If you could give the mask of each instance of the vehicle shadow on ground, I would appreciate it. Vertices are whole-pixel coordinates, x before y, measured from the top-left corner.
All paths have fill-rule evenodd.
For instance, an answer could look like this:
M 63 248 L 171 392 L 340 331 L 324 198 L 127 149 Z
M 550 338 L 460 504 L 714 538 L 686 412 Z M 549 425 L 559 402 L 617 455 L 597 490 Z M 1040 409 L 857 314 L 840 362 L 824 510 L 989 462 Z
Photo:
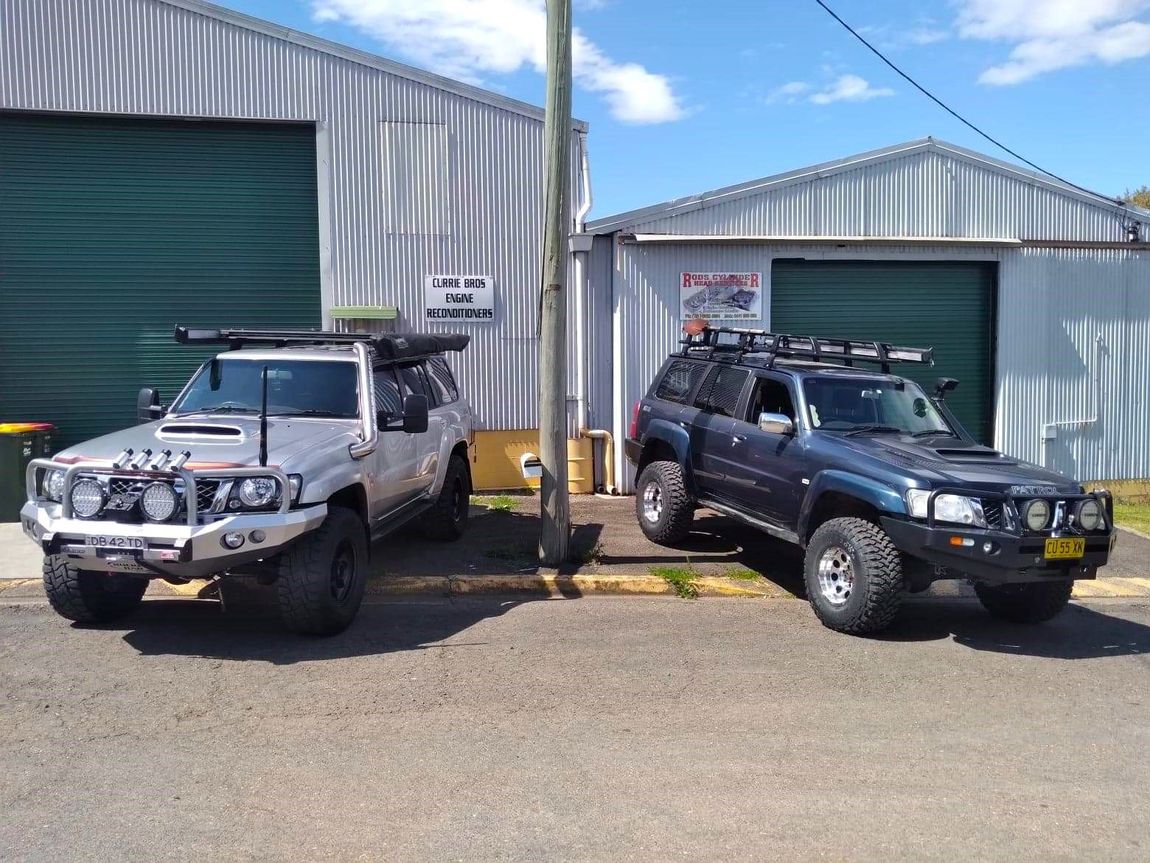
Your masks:
M 265 662 L 276 666 L 428 649 L 462 651 L 482 642 L 443 642 L 489 618 L 498 617 L 529 600 L 490 600 L 400 599 L 365 603 L 351 627 L 343 633 L 327 638 L 300 636 L 286 631 L 280 624 L 274 604 L 274 596 L 256 594 L 224 606 L 212 600 L 146 600 L 132 617 L 118 624 L 102 626 L 101 630 L 124 630 L 123 641 L 146 657 L 174 655 L 243 662 Z
M 1104 612 L 1105 606 L 1089 606 L 1073 603 L 1055 619 L 1039 625 L 1012 624 L 990 617 L 976 600 L 925 599 L 906 603 L 892 627 L 873 637 L 879 641 L 902 642 L 929 641 L 951 638 L 957 643 L 975 650 L 1007 654 L 1072 660 L 1150 654 L 1150 627 Z

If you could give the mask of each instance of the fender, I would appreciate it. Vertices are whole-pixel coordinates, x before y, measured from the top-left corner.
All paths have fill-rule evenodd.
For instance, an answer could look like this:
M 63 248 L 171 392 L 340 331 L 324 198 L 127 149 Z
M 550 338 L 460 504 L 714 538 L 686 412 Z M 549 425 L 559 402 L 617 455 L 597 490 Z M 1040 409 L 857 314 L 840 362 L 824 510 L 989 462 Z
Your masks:
M 808 524 L 816 503 L 825 492 L 836 492 L 860 500 L 885 514 L 906 515 L 905 501 L 900 493 L 892 487 L 878 481 L 841 470 L 830 469 L 819 472 L 813 479 L 801 506 L 798 527 L 799 537 L 806 537 Z
M 653 418 L 646 426 L 643 437 L 643 448 L 645 449 L 653 442 L 658 441 L 669 445 L 675 453 L 676 459 L 683 470 L 688 491 L 694 495 L 696 491 L 691 465 L 689 436 L 686 430 L 675 422 L 660 418 Z

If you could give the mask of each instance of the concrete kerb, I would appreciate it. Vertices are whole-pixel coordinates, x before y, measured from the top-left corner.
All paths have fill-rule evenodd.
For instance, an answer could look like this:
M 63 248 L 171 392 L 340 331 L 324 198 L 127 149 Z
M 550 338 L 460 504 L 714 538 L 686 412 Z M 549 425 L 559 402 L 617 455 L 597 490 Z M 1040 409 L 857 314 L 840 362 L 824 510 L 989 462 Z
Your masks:
M 597 594 L 606 595 L 674 595 L 674 588 L 664 579 L 654 575 L 630 574 L 563 574 L 542 572 L 529 574 L 495 574 L 443 576 L 411 576 L 389 577 L 369 582 L 369 594 L 391 596 L 414 595 L 459 596 L 498 595 L 528 595 L 557 598 Z M 722 577 L 701 575 L 691 581 L 701 596 L 719 596 L 757 598 L 793 598 L 792 594 L 770 583 L 743 582 Z

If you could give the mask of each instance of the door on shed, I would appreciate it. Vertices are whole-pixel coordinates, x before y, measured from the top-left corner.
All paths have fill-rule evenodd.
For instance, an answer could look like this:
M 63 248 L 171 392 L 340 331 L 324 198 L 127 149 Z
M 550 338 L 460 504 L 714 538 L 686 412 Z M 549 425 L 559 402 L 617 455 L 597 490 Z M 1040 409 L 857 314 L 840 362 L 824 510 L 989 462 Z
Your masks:
M 771 273 L 771 329 L 775 332 L 880 341 L 910 346 L 934 347 L 935 366 L 894 365 L 893 372 L 919 382 L 930 394 L 939 376 L 958 378 L 960 386 L 946 401 L 973 437 L 987 444 L 993 441 L 994 315 L 995 264 L 980 262 L 890 262 L 774 260 Z
M 315 134 L 311 125 L 177 121 L 0 113 L 0 420 L 51 421 L 59 427 L 57 442 L 67 445 L 135 423 L 135 393 L 143 385 L 157 386 L 167 404 L 193 371 L 215 348 L 177 346 L 172 335 L 175 323 L 206 327 L 316 327 L 321 324 Z

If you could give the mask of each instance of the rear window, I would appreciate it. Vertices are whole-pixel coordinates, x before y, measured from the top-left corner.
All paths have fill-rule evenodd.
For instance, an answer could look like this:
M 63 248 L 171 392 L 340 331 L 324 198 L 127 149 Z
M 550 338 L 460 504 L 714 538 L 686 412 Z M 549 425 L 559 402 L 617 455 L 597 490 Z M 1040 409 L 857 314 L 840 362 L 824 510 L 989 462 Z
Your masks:
M 694 406 L 702 410 L 725 416 L 733 416 L 748 375 L 747 370 L 729 367 L 715 366 L 709 372 L 695 400 Z
M 450 369 L 446 361 L 443 357 L 436 356 L 429 359 L 426 364 L 429 379 L 436 394 L 438 403 L 442 405 L 450 404 L 458 399 L 458 391 Z
M 688 401 L 691 393 L 705 370 L 705 366 L 699 363 L 685 360 L 681 360 L 671 363 L 655 391 L 655 397 L 661 400 L 685 405 Z

